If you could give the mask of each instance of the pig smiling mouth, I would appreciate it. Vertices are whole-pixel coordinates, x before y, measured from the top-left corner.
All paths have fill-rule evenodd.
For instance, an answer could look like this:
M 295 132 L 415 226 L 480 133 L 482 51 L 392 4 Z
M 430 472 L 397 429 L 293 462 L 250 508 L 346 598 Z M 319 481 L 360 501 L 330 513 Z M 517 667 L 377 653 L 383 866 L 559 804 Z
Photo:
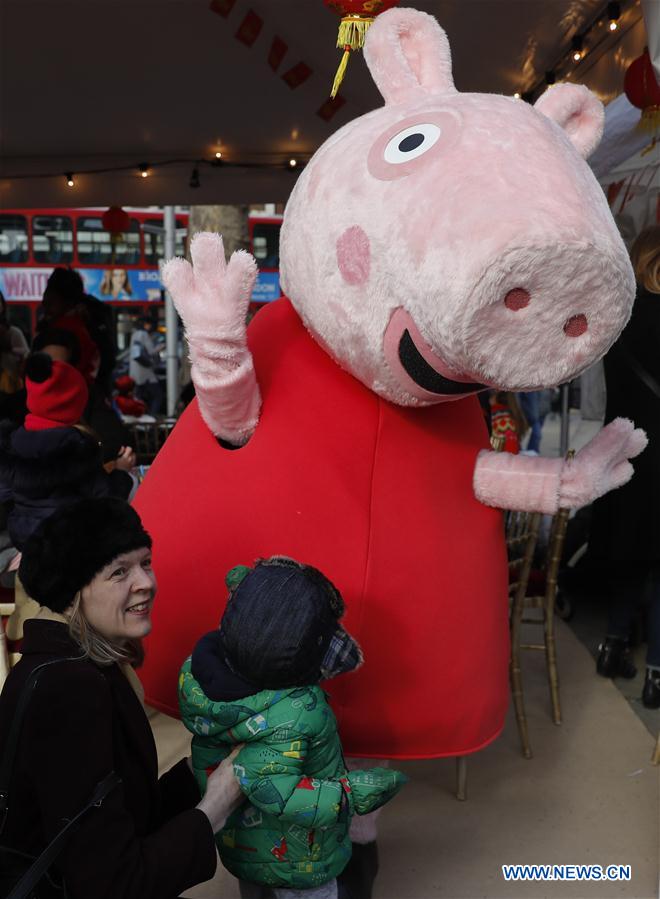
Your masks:
M 485 389 L 486 385 L 474 382 L 461 382 L 449 379 L 437 371 L 426 361 L 418 350 L 409 331 L 405 328 L 399 342 L 398 351 L 399 360 L 407 373 L 416 384 L 425 390 L 442 395 L 471 393 Z

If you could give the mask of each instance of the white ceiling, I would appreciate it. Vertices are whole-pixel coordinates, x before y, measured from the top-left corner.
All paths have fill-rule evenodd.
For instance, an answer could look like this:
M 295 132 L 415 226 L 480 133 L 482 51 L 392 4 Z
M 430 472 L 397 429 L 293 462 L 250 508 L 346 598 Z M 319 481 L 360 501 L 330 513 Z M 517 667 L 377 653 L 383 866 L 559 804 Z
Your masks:
M 55 173 L 53 178 L 0 181 L 0 202 L 3 207 L 73 205 L 260 202 L 285 200 L 295 177 L 289 171 L 200 167 L 200 189 L 188 188 L 192 162 L 154 170 L 152 176 L 142 180 L 134 166 L 141 161 L 210 158 L 220 142 L 228 160 L 241 161 L 284 160 L 293 154 L 309 155 L 341 124 L 382 103 L 361 56 L 353 57 L 341 92 L 347 103 L 328 124 L 315 113 L 326 99 L 339 56 L 335 43 L 338 17 L 318 0 L 237 0 L 227 19 L 211 11 L 208 0 L 0 0 L 0 175 Z M 455 81 L 460 90 L 510 93 L 533 86 L 570 46 L 570 38 L 607 5 L 601 0 L 410 0 L 410 5 L 434 14 L 448 33 L 453 52 Z M 625 12 L 621 30 L 582 62 L 573 79 L 588 82 L 607 100 L 620 93 L 624 68 L 642 49 L 644 35 L 638 2 Z M 250 49 L 234 38 L 235 32 L 250 8 L 264 20 L 261 34 Z M 280 75 L 302 59 L 314 70 L 306 83 L 291 91 Z M 266 61 L 274 34 L 282 38 L 289 48 L 276 74 Z M 125 164 L 127 172 L 84 175 L 84 170 Z M 76 171 L 76 189 L 66 189 L 63 172 Z

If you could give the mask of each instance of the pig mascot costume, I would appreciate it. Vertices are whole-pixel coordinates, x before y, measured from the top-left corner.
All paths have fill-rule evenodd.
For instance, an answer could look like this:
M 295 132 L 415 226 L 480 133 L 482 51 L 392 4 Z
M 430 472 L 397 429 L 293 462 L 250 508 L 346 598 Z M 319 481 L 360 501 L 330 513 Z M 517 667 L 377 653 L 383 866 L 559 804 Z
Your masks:
M 282 298 L 260 311 L 246 333 L 245 316 L 257 268 L 248 253 L 236 252 L 226 264 L 220 236 L 200 233 L 191 243 L 192 266 L 180 258 L 167 263 L 164 278 L 185 324 L 198 399 L 184 414 L 137 494 L 135 504 L 153 537 L 159 590 L 142 678 L 149 703 L 177 715 L 177 671 L 201 634 L 218 625 L 224 609 L 224 575 L 230 567 L 281 553 L 300 559 L 327 574 L 347 600 L 346 625 L 365 650 L 362 669 L 328 686 L 347 755 L 364 758 L 427 758 L 468 754 L 492 741 L 502 728 L 508 701 L 507 571 L 501 514 L 502 507 L 553 512 L 560 506 L 578 507 L 628 480 L 646 438 L 627 421 L 615 420 L 571 461 L 492 453 L 476 393 L 487 385 L 510 391 L 534 390 L 570 380 L 604 354 L 623 328 L 632 308 L 635 284 L 628 257 L 597 181 L 584 161 L 601 139 L 603 107 L 585 87 L 562 83 L 548 90 L 533 107 L 502 95 L 458 93 L 453 85 L 448 39 L 432 17 L 412 9 L 393 9 L 378 17 L 366 37 L 365 60 L 386 104 L 341 128 L 319 149 L 300 176 L 286 208 L 281 236 Z M 374 831 L 356 836 L 358 842 L 374 840 Z

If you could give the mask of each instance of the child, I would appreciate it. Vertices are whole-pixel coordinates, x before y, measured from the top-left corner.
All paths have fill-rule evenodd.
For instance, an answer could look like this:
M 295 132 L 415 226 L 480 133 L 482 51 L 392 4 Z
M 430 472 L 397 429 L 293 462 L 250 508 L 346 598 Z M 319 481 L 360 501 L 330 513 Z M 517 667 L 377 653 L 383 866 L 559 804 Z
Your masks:
M 86 497 L 115 496 L 124 499 L 129 497 L 135 482 L 129 471 L 135 464 L 135 456 L 130 448 L 123 448 L 114 465 L 115 470 L 108 474 L 103 467 L 98 439 L 90 430 L 79 424 L 88 399 L 88 389 L 83 375 L 70 364 L 54 360 L 45 353 L 35 353 L 27 359 L 25 371 L 27 413 L 23 426 L 0 427 L 0 500 L 12 503 L 7 524 L 12 543 L 20 552 L 38 524 L 59 508 Z M 17 578 L 16 587 L 16 608 L 7 625 L 7 634 L 13 641 L 22 638 L 23 622 L 37 613 L 39 604 L 25 596 Z
M 142 401 L 134 397 L 135 380 L 128 375 L 124 375 L 115 379 L 115 387 L 118 391 L 115 397 L 114 402 L 121 415 L 125 416 L 142 417 L 146 412 L 146 404 Z
M 349 827 L 352 815 L 369 813 L 391 799 L 407 779 L 401 773 L 384 768 L 347 772 L 334 716 L 319 682 L 357 668 L 363 659 L 358 644 L 339 624 L 345 608 L 339 592 L 319 570 L 282 556 L 259 561 L 253 569 L 238 566 L 227 575 L 230 597 L 219 629 L 204 636 L 181 668 L 179 695 L 183 721 L 192 733 L 192 767 L 203 790 L 208 773 L 239 743 L 244 744 L 233 765 L 248 801 L 234 813 L 216 839 L 224 866 L 242 880 L 273 888 L 275 899 L 337 897 L 336 879 L 351 857 Z

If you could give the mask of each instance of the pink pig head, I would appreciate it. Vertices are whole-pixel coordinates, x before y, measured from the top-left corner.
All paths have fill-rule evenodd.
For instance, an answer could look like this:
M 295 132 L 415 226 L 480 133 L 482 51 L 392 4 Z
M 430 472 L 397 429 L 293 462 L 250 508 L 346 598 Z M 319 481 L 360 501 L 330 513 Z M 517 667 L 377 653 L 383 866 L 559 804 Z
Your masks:
M 511 390 L 526 390 L 558 384 L 577 375 L 606 352 L 628 320 L 636 287 L 629 259 L 602 192 L 585 159 L 599 143 L 603 125 L 603 107 L 587 88 L 563 83 L 550 88 L 533 107 L 502 95 L 458 93 L 452 83 L 450 50 L 445 33 L 430 15 L 410 9 L 394 9 L 379 16 L 367 35 L 365 58 L 386 105 L 342 127 L 318 150 L 298 180 L 285 212 L 281 242 L 282 286 L 313 335 L 342 366 L 378 394 L 402 405 L 424 405 L 455 399 L 486 385 Z

